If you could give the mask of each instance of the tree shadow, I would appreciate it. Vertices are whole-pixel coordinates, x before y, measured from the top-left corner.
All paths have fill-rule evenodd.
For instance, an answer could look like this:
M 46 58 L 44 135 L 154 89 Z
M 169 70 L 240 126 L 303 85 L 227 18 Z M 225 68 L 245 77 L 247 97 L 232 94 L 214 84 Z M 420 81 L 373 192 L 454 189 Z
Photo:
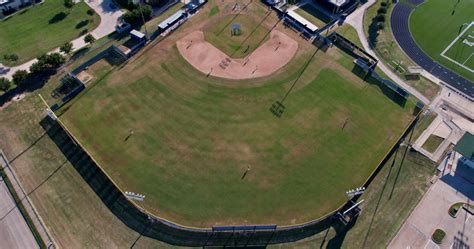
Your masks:
M 80 29 L 88 25 L 90 21 L 88 19 L 84 19 L 86 20 L 83 20 L 76 24 L 75 28 L 78 29 Z
M 352 70 L 352 71 L 352 72 L 360 78 L 366 82 L 377 87 L 384 95 L 400 106 L 403 107 L 406 105 L 407 99 L 402 96 L 397 92 L 394 90 L 390 88 L 385 84 L 381 82 L 381 77 L 376 74 L 378 73 L 372 72 L 368 73 L 355 64 Z M 397 85 L 395 84 L 391 82 L 392 85 Z M 383 81 L 389 81 L 385 79 L 384 79 Z M 375 78 L 378 77 L 379 79 Z
M 24 82 L 29 82 L 22 86 L 18 86 L 6 92 L 0 96 L 0 107 L 11 101 L 14 97 L 23 93 L 32 92 L 41 88 L 49 81 L 50 77 L 57 73 L 58 68 L 53 68 L 45 70 L 44 72 L 34 74 L 30 74 Z
M 65 19 L 69 14 L 70 13 L 60 12 L 58 13 L 51 18 L 48 22 L 50 24 L 58 23 L 59 22 Z
M 369 45 L 371 48 L 375 48 L 377 44 L 378 40 L 379 33 L 377 25 L 378 22 L 377 17 L 376 15 L 374 18 L 372 18 L 371 22 L 368 28 L 368 37 Z

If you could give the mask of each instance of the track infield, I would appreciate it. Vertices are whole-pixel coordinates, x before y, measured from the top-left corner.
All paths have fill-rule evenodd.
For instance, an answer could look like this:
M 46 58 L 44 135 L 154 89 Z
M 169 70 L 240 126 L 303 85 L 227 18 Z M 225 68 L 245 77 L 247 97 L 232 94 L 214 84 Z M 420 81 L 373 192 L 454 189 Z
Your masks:
M 145 201 L 136 203 L 153 214 L 186 225 L 202 227 L 220 224 L 240 224 L 273 223 L 284 225 L 294 224 L 316 219 L 334 210 L 346 201 L 345 191 L 362 185 L 413 118 L 410 107 L 401 107 L 385 96 L 378 88 L 363 81 L 342 65 L 352 62 L 333 48 L 328 53 L 317 52 L 300 78 L 299 73 L 316 48 L 279 25 L 276 29 L 293 37 L 299 44 L 295 57 L 274 75 L 256 79 L 234 81 L 208 76 L 192 67 L 179 53 L 175 43 L 207 21 L 198 16 L 156 46 L 128 62 L 123 68 L 116 68 L 112 73 L 97 81 L 62 110 L 61 120 L 123 190 L 147 195 Z M 285 101 L 286 111 L 280 119 L 268 111 L 272 104 L 284 96 L 298 77 L 297 83 Z M 227 14 L 225 3 L 211 1 L 205 8 L 212 8 L 214 4 L 221 4 L 218 16 Z M 252 8 L 264 8 L 257 3 Z M 276 21 L 276 16 L 272 15 L 269 20 Z

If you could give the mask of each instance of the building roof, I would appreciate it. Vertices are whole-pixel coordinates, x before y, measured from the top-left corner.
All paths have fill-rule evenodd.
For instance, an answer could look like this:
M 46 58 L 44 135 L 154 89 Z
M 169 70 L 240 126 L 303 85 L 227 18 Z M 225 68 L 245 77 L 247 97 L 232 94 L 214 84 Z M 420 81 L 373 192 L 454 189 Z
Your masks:
M 164 29 L 170 24 L 174 22 L 182 16 L 185 12 L 182 10 L 180 10 L 178 11 L 169 17 L 158 25 L 159 28 Z
M 350 1 L 348 0 L 329 0 L 329 2 L 337 6 L 341 6 L 347 3 L 348 2 Z
M 143 39 L 145 36 L 145 34 L 141 33 L 141 32 L 134 29 L 134 31 L 133 29 L 130 33 L 130 35 L 136 37 L 140 39 Z
M 463 135 L 463 136 L 458 142 L 454 148 L 454 150 L 461 154 L 466 158 L 469 160 L 474 161 L 474 135 L 467 132 Z
M 8 4 L 9 3 L 14 1 L 11 0 L 0 0 L 0 6 Z
M 301 24 L 301 25 L 305 26 L 313 32 L 314 32 L 319 29 L 318 28 L 318 27 L 311 22 L 306 19 L 305 18 L 301 16 L 297 13 L 293 11 L 288 11 L 287 14 Z

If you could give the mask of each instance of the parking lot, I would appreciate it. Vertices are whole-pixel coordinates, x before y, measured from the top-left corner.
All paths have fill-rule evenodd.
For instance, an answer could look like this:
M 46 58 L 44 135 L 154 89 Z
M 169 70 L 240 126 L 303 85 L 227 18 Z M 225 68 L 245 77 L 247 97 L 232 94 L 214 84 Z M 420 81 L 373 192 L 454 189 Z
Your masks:
M 460 209 L 454 219 L 447 213 L 452 204 L 460 202 L 469 203 L 473 204 L 474 190 L 474 185 L 465 179 L 465 177 L 454 173 L 445 175 L 436 181 L 430 188 L 406 221 L 388 247 L 391 248 L 474 248 L 474 218 L 465 209 Z M 446 232 L 446 236 L 440 245 L 435 244 L 431 239 L 433 232 L 438 228 L 442 229 Z

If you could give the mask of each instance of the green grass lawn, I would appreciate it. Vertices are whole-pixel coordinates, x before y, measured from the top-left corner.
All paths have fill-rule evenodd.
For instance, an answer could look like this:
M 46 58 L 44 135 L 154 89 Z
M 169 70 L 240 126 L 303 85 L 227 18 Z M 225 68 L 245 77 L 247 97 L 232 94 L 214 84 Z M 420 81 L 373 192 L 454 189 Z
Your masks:
M 458 35 L 462 24 L 474 21 L 473 13 L 474 5 L 474 0 L 453 1 L 437 0 L 430 0 L 417 7 L 410 17 L 410 30 L 418 45 L 432 58 L 440 63 L 474 82 L 474 74 L 448 60 L 440 55 L 442 52 Z M 460 49 L 453 48 L 454 52 L 449 50 L 447 55 L 463 62 L 474 50 L 466 45 L 462 44 L 464 48 Z M 471 66 L 471 69 L 474 69 L 474 62 L 468 62 L 465 66 Z
M 61 117 L 69 128 L 124 190 L 146 194 L 146 201 L 140 204 L 151 212 L 185 225 L 206 226 L 214 224 L 269 223 L 288 224 L 308 221 L 330 212 L 346 201 L 345 190 L 361 185 L 401 133 L 412 117 L 408 108 L 402 108 L 383 95 L 378 88 L 370 86 L 336 63 L 327 64 L 328 55 L 321 52 L 305 72 L 285 103 L 286 110 L 282 118 L 275 117 L 269 110 L 274 101 L 281 99 L 297 76 L 302 64 L 309 58 L 311 51 L 304 50 L 285 68 L 285 72 L 268 78 L 248 81 L 231 81 L 206 77 L 186 63 L 174 46 L 156 48 L 165 54 L 158 58 L 151 51 L 95 84 L 92 89 L 74 100 Z M 126 141 L 131 129 L 133 135 Z
M 336 29 L 336 32 L 348 39 L 355 44 L 361 48 L 363 48 L 362 44 L 358 36 L 357 32 L 353 27 L 348 24 L 344 24 Z
M 375 29 L 378 21 L 376 20 L 377 12 L 380 6 L 380 4 L 384 0 L 378 0 L 377 2 L 368 8 L 364 14 L 364 19 L 363 21 L 365 33 L 368 39 L 369 44 L 376 52 L 380 59 L 384 61 L 384 63 L 403 79 L 405 79 L 405 74 L 394 70 L 398 64 L 406 70 L 410 66 L 415 66 L 416 64 L 403 52 L 394 39 L 393 36 L 390 23 L 390 16 L 394 6 L 394 3 L 390 4 L 386 15 L 386 20 L 384 29 L 378 31 Z M 440 87 L 434 83 L 422 77 L 417 80 L 407 80 L 407 83 L 411 85 L 429 99 L 433 99 L 439 91 Z M 406 4 L 407 0 L 401 0 Z
M 92 31 L 100 22 L 100 17 L 96 14 L 88 15 L 87 12 L 90 8 L 83 2 L 78 3 L 71 9 L 64 8 L 64 1 L 60 0 L 47 0 L 42 4 L 23 10 L 9 18 L 0 22 L 0 62 L 5 65 L 10 66 L 21 64 L 52 50 L 73 39 L 79 37 L 84 30 Z M 18 55 L 19 59 L 15 64 L 4 59 L 4 55 L 13 53 Z
M 310 4 L 305 4 L 295 10 L 295 12 L 307 20 L 315 25 L 319 28 L 323 27 L 324 25 L 330 21 L 330 19 L 323 13 Z
M 430 135 L 430 136 L 423 145 L 422 147 L 428 151 L 432 153 L 436 151 L 436 150 L 439 146 L 444 140 L 444 138 L 439 137 L 435 135 Z
M 237 58 L 242 58 L 252 53 L 259 45 L 267 40 L 269 36 L 267 35 L 269 31 L 267 28 L 260 24 L 261 19 L 252 15 L 241 14 L 236 17 L 235 15 L 228 15 L 218 19 L 214 19 L 204 30 L 205 39 L 230 57 Z M 231 34 L 232 24 L 239 24 L 241 28 L 241 34 L 236 36 Z

